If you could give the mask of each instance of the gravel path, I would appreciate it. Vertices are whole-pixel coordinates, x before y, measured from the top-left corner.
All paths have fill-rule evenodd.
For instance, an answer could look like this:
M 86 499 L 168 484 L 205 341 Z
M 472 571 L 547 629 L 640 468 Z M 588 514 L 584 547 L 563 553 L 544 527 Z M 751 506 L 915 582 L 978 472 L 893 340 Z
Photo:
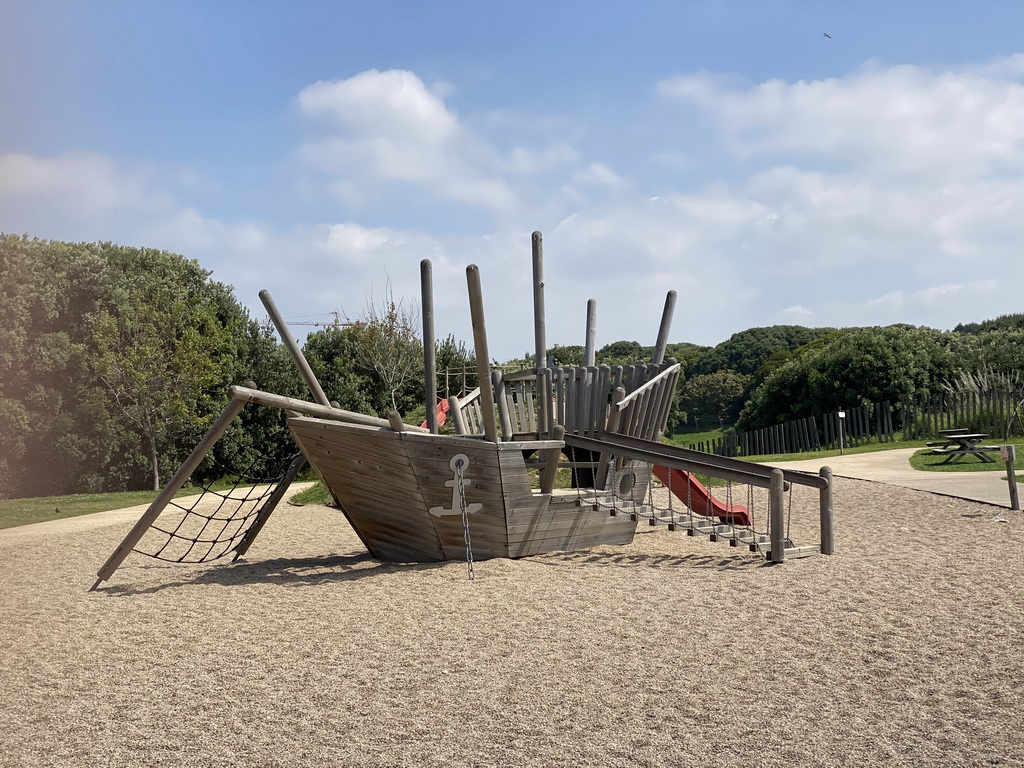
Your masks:
M 0 536 L 0 685 L 6 717 L 0 732 L 0 766 L 90 768 L 110 766 L 1024 766 L 1024 637 L 1024 523 L 1019 512 L 877 483 L 839 478 L 835 496 L 837 554 L 771 566 L 745 551 L 645 525 L 630 547 L 476 563 L 476 581 L 467 581 L 465 564 L 383 565 L 369 558 L 338 512 L 324 507 L 281 507 L 243 563 L 178 567 L 132 556 L 108 584 L 90 594 L 95 572 L 131 525 L 126 521 Z M 814 492 L 796 489 L 794 540 L 814 543 Z

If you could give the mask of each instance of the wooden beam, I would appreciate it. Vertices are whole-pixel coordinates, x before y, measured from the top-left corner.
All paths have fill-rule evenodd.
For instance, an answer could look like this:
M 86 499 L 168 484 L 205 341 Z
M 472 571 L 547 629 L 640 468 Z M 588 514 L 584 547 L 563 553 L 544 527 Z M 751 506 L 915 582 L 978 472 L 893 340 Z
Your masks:
M 254 388 L 237 386 L 233 386 L 228 389 L 229 394 L 234 400 L 242 402 L 252 402 L 267 406 L 293 411 L 309 416 L 336 421 L 386 428 L 392 427 L 387 420 L 341 409 L 326 406 L 262 391 Z M 427 433 L 427 430 L 417 426 L 405 425 L 407 431 Z

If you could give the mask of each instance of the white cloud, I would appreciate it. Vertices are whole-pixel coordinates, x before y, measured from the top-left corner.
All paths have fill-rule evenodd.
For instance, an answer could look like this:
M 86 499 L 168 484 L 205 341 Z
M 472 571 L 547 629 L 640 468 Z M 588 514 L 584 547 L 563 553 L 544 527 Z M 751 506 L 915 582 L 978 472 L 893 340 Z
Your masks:
M 24 220 L 26 227 L 34 229 L 44 208 L 51 207 L 81 223 L 109 217 L 120 211 L 125 213 L 157 209 L 169 205 L 170 196 L 153 188 L 151 171 L 140 168 L 124 171 L 110 158 L 94 153 L 77 152 L 53 157 L 41 157 L 22 154 L 0 155 L 0 197 L 6 221 Z
M 988 66 L 988 75 L 967 71 L 936 72 L 917 66 L 884 67 L 873 62 L 847 77 L 795 82 L 772 80 L 744 88 L 725 86 L 719 78 L 705 73 L 677 76 L 660 83 L 660 92 L 668 97 L 690 101 L 715 120 L 734 151 L 746 156 L 764 153 L 814 154 L 878 176 L 902 176 L 930 180 L 951 175 L 973 177 L 995 172 L 1019 172 L 1024 166 L 1024 84 L 994 74 L 1018 73 L 1022 66 L 1016 56 Z
M 814 314 L 812 311 L 801 305 L 795 305 L 782 310 L 783 313 L 802 316 L 810 316 Z
M 624 179 L 614 172 L 608 166 L 603 163 L 597 162 L 592 162 L 585 168 L 576 172 L 571 176 L 574 182 L 582 184 L 616 187 L 625 183 Z
M 427 186 L 449 200 L 500 211 L 514 207 L 518 201 L 513 190 L 494 169 L 502 163 L 492 149 L 461 125 L 457 113 L 449 109 L 438 92 L 431 92 L 415 73 L 399 70 L 371 70 L 340 81 L 320 81 L 303 89 L 298 96 L 298 106 L 305 117 L 326 122 L 330 134 L 303 145 L 299 155 L 307 165 L 339 179 L 341 185 L 334 188 L 350 201 L 355 201 L 361 185 L 376 187 L 380 182 L 405 181 Z
M 231 216 L 187 198 L 178 174 L 93 154 L 0 156 L 0 230 L 73 240 L 111 240 L 178 251 L 215 270 L 215 278 L 236 285 L 238 298 L 262 315 L 255 293 L 268 286 L 287 316 L 337 309 L 356 315 L 389 278 L 397 296 L 419 297 L 419 260 L 433 260 L 438 332 L 471 341 L 464 266 L 481 265 L 493 356 L 509 358 L 532 348 L 530 229 L 544 229 L 549 343 L 582 343 L 587 298 L 600 301 L 598 345 L 626 337 L 653 344 L 666 290 L 680 292 L 672 340 L 715 343 L 744 328 L 777 322 L 840 326 L 906 322 L 944 327 L 1020 310 L 1024 232 L 1024 125 L 1015 56 L 979 67 L 939 73 L 916 67 L 867 66 L 847 76 L 811 82 L 746 84 L 707 74 L 684 75 L 662 83 L 662 94 L 686 101 L 720 126 L 726 139 L 710 162 L 686 142 L 692 137 L 681 122 L 674 145 L 641 148 L 632 167 L 626 152 L 615 152 L 614 168 L 582 149 L 564 117 L 536 120 L 517 133 L 517 114 L 461 115 L 446 103 L 451 87 L 426 85 L 411 72 L 372 72 L 304 88 L 297 102 L 311 137 L 301 148 L 311 192 L 326 188 L 363 209 L 319 212 L 276 224 Z M 656 185 L 642 177 L 651 157 L 666 175 Z M 440 221 L 433 215 L 439 202 L 456 205 L 458 216 Z
M 862 301 L 852 301 L 845 299 L 833 299 L 822 302 L 814 311 L 816 323 L 823 326 L 869 326 L 907 323 L 949 330 L 960 323 L 976 321 L 1015 311 L 1012 297 L 1000 290 L 999 281 L 992 279 L 983 279 L 960 284 L 937 284 L 911 291 L 895 290 L 872 296 Z

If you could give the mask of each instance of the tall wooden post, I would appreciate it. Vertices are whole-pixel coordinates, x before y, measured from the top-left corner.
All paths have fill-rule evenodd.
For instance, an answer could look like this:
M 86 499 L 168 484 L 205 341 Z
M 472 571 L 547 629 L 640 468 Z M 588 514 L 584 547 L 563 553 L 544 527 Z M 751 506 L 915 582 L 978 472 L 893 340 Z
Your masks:
M 420 264 L 421 268 L 421 308 L 423 328 L 424 372 L 424 399 L 426 410 L 426 424 L 431 433 L 438 434 L 437 411 L 437 395 L 434 318 L 432 279 L 432 265 L 430 259 L 423 259 Z
M 481 392 L 481 404 L 485 437 L 490 442 L 498 442 L 493 391 L 490 378 L 489 355 L 479 267 L 471 264 L 467 268 L 467 279 L 473 331 L 478 381 Z
M 784 472 L 776 467 L 770 474 L 769 530 L 771 549 L 770 558 L 772 563 L 783 563 L 785 558 L 785 520 L 784 497 Z
M 589 299 L 587 303 L 586 330 L 586 339 L 584 365 L 589 367 L 596 365 L 596 356 L 595 347 L 597 315 L 597 303 L 596 299 Z
M 551 414 L 552 384 L 550 372 L 547 366 L 545 305 L 544 300 L 543 241 L 541 232 L 535 231 L 532 236 L 533 301 L 534 305 L 535 343 L 535 364 L 537 372 L 536 386 L 538 406 L 538 424 L 539 436 L 549 435 L 553 422 Z
M 821 554 L 830 555 L 834 554 L 834 524 L 832 469 L 823 466 L 818 474 L 827 481 L 828 485 L 819 491 L 820 499 L 820 548 Z
M 300 372 L 315 401 L 321 405 L 330 406 L 330 402 L 320 385 L 291 332 L 278 310 L 269 292 L 264 289 L 259 292 L 259 296 L 293 361 Z
M 675 290 L 670 290 L 667 295 L 660 326 L 654 354 L 652 361 L 655 364 L 660 364 L 664 361 L 664 357 L 667 345 L 677 295 Z

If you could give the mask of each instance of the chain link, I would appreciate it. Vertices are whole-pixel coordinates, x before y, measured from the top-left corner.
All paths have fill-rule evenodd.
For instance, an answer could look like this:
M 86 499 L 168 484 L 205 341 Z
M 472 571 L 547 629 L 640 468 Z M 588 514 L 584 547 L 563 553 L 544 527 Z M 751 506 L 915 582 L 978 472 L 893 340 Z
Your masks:
M 466 556 L 468 576 L 468 580 L 474 580 L 475 576 L 474 570 L 468 514 L 465 494 L 464 477 L 464 469 L 465 463 L 460 457 L 455 463 L 459 502 L 464 530 L 464 539 L 466 547 Z

